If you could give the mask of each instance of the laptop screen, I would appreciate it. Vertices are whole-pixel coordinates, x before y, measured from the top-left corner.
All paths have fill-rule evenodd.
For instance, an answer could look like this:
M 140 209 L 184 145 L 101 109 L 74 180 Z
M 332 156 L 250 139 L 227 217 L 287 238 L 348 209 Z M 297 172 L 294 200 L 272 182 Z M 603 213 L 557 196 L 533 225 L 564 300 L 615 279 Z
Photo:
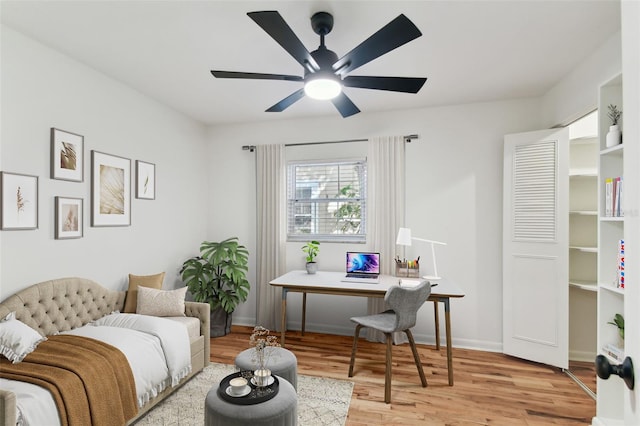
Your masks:
M 346 252 L 346 267 L 347 273 L 357 272 L 358 273 L 363 273 L 380 274 L 380 257 L 379 253 L 365 252 Z

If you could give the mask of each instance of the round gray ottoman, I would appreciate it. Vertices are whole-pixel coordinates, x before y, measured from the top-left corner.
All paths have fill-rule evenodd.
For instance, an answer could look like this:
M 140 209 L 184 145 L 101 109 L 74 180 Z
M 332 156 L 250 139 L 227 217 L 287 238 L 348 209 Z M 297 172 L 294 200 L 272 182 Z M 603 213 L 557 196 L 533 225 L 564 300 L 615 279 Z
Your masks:
M 267 366 L 272 372 L 272 374 L 282 377 L 291 383 L 297 391 L 297 357 L 290 351 L 280 347 L 269 347 L 264 349 L 274 351 L 269 359 Z M 255 370 L 257 365 L 251 360 L 255 349 L 247 349 L 238 354 L 235 359 L 235 366 L 241 370 Z
M 228 402 L 219 397 L 217 384 L 210 389 L 205 400 L 205 415 L 204 422 L 205 426 L 297 426 L 297 393 L 289 382 L 279 377 L 279 390 L 277 395 L 268 401 L 251 405 L 239 405 Z

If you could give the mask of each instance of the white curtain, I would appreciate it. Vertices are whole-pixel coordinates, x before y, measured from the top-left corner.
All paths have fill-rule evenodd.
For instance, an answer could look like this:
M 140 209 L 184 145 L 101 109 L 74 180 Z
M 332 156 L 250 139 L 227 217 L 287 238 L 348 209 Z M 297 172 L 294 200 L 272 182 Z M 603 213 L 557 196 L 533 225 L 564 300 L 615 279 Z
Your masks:
M 368 216 L 367 220 L 368 224 L 367 234 L 373 243 L 372 250 L 380 252 L 382 274 L 395 275 L 394 260 L 396 253 L 396 237 L 399 227 L 404 226 L 405 210 L 405 146 L 404 137 L 400 136 L 376 137 L 369 140 L 368 145 L 368 171 L 369 177 Z M 368 298 L 368 314 L 375 314 L 385 310 L 383 299 L 379 298 Z M 384 335 L 368 328 L 367 339 L 377 341 L 384 341 Z M 394 343 L 400 343 L 406 340 L 403 333 L 395 333 L 394 338 Z
M 261 325 L 271 330 L 279 331 L 280 325 L 281 289 L 269 285 L 270 281 L 286 272 L 286 176 L 285 149 L 284 145 L 257 145 L 256 150 L 257 234 L 257 262 L 256 285 L 257 289 L 256 314 L 257 325 Z

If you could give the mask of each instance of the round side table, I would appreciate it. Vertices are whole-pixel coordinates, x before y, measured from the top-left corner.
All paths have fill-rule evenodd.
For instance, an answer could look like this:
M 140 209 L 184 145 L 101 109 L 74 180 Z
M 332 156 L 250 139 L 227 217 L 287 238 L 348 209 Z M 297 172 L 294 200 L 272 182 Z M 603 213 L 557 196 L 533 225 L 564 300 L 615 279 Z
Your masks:
M 228 402 L 220 398 L 218 394 L 218 385 L 213 386 L 209 391 L 205 400 L 205 411 L 204 426 L 297 426 L 297 393 L 291 384 L 285 380 L 279 380 L 279 390 L 277 395 L 268 401 L 251 405 L 239 405 Z
M 272 371 L 272 374 L 282 377 L 291 383 L 296 390 L 297 388 L 297 357 L 290 351 L 281 347 L 269 347 L 265 350 L 272 350 L 267 367 Z M 235 359 L 235 365 L 241 370 L 254 370 L 256 367 L 252 359 L 254 349 L 247 349 L 238 354 Z

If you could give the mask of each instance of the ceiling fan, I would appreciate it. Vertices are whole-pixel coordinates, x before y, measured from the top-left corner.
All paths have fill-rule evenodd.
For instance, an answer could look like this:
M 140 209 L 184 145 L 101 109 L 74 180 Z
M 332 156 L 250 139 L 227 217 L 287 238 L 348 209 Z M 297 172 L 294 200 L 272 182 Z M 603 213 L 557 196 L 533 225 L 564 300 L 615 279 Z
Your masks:
M 310 53 L 277 11 L 259 11 L 246 14 L 253 20 L 291 55 L 304 69 L 304 76 L 211 70 L 211 74 L 218 78 L 279 80 L 304 82 L 304 87 L 296 91 L 269 108 L 266 112 L 281 112 L 306 95 L 312 98 L 330 100 L 343 117 L 348 117 L 361 111 L 342 90 L 342 86 L 410 93 L 418 93 L 427 78 L 367 76 L 351 76 L 347 74 L 365 64 L 421 36 L 421 32 L 405 15 L 401 14 L 348 53 L 339 59 L 336 53 L 326 48 L 324 38 L 333 29 L 333 16 L 326 12 L 317 12 L 311 18 L 311 25 L 315 33 L 320 34 L 320 45 L 317 50 Z

